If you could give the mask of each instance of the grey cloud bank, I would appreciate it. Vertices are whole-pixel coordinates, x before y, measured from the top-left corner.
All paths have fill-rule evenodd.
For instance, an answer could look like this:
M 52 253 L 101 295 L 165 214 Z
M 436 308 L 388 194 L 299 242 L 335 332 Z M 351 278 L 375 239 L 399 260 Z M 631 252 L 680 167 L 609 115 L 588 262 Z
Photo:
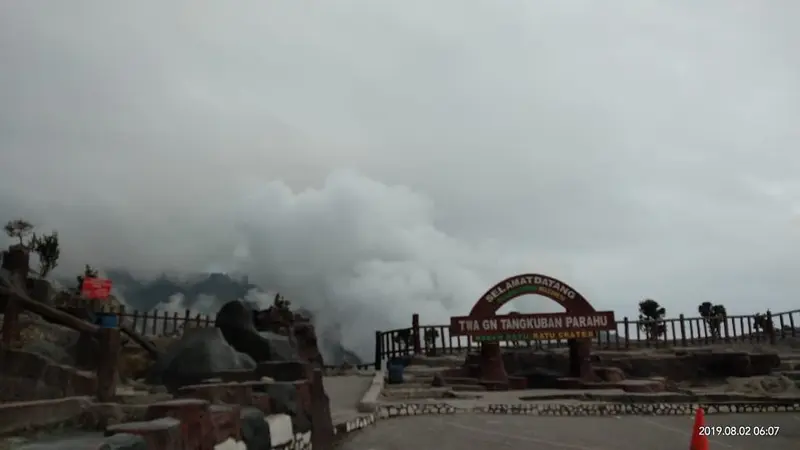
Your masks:
M 800 247 L 800 156 L 796 151 L 800 113 L 800 58 L 796 53 L 800 7 L 796 2 L 588 2 L 371 2 L 353 0 L 316 4 L 297 2 L 139 2 L 118 6 L 103 2 L 5 2 L 0 11 L 0 209 L 5 217 L 24 216 L 63 233 L 65 274 L 88 263 L 150 271 L 237 270 L 269 290 L 276 289 L 343 324 L 343 342 L 365 352 L 374 328 L 405 326 L 416 311 L 428 322 L 445 322 L 446 316 L 462 314 L 494 281 L 517 272 L 541 272 L 566 280 L 601 308 L 634 316 L 636 302 L 647 296 L 663 302 L 669 314 L 694 313 L 700 301 L 724 302 L 733 314 L 798 308 L 795 281 Z M 546 299 L 522 298 L 514 307 L 530 310 L 555 311 Z

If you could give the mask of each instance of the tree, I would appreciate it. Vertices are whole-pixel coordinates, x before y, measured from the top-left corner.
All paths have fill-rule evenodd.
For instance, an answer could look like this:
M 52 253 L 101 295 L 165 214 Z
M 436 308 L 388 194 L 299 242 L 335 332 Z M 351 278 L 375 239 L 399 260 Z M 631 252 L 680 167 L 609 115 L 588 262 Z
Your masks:
M 666 311 L 657 301 L 650 299 L 645 299 L 639 303 L 639 326 L 646 334 L 648 339 L 655 339 L 666 333 L 666 326 L 663 321 Z
M 279 293 L 276 293 L 273 301 L 273 305 L 277 310 L 285 311 L 290 310 L 291 302 Z
M 82 289 L 83 283 L 86 278 L 96 278 L 98 275 L 98 271 L 89 265 L 87 263 L 82 274 L 77 276 L 76 279 L 78 283 L 76 291 L 80 293 Z
M 57 267 L 60 254 L 60 246 L 57 232 L 53 231 L 50 235 L 45 234 L 38 238 L 37 237 L 33 243 L 33 249 L 37 254 L 39 258 L 39 275 L 44 278 L 54 269 Z
M 721 304 L 714 305 L 710 302 L 703 302 L 698 307 L 698 311 L 703 318 L 707 328 L 713 339 L 720 337 L 720 329 L 727 316 L 726 308 Z
M 4 230 L 9 237 L 19 240 L 19 245 L 30 247 L 30 242 L 27 246 L 24 242 L 24 239 L 34 234 L 33 233 L 34 226 L 29 222 L 23 219 L 14 219 L 16 220 L 11 220 L 4 226 Z M 35 234 L 33 239 L 35 241 Z
M 279 293 L 276 293 L 273 301 L 273 305 L 271 308 L 273 317 L 272 318 L 284 327 L 290 327 L 292 322 L 294 321 L 294 314 L 291 309 L 291 301 L 287 299 Z
M 753 317 L 753 326 L 756 331 L 762 331 L 768 333 L 774 332 L 774 325 L 770 317 L 772 317 L 768 309 L 767 314 L 756 313 Z
M 424 339 L 429 350 L 429 354 L 434 355 L 436 354 L 436 340 L 439 336 L 439 331 L 434 328 L 426 328 L 424 334 Z
M 44 278 L 57 266 L 60 255 L 60 248 L 57 230 L 48 235 L 37 236 L 34 230 L 34 224 L 23 219 L 15 219 L 6 223 L 4 230 L 8 236 L 19 240 L 18 245 L 23 247 L 28 251 L 33 250 L 39 256 L 39 275 Z
M 396 332 L 392 340 L 397 344 L 403 346 L 406 353 L 409 352 L 413 342 L 414 335 L 411 329 L 404 329 Z

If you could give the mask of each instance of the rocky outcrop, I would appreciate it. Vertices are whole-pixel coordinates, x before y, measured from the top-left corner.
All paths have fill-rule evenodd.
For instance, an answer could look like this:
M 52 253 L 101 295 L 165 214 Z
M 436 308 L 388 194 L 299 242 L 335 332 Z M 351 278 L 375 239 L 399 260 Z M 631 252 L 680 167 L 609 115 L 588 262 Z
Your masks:
M 280 361 L 297 360 L 299 356 L 296 350 L 289 341 L 290 336 L 278 334 L 281 330 L 266 330 L 260 331 L 256 329 L 252 309 L 242 301 L 233 301 L 224 304 L 217 314 L 215 322 L 215 326 L 220 329 L 226 341 L 239 352 L 249 355 L 252 359 L 258 362 L 265 361 Z
M 269 446 L 310 445 L 312 430 L 315 447 L 322 449 L 330 448 L 334 434 L 328 398 L 322 382 L 321 360 L 314 329 L 306 324 L 295 328 L 294 315 L 281 315 L 290 319 L 276 327 L 259 330 L 255 328 L 252 311 L 241 302 L 235 301 L 224 305 L 217 317 L 216 327 L 189 330 L 163 352 L 154 352 L 158 357 L 148 377 L 150 382 L 163 384 L 180 399 L 168 403 L 149 406 L 145 415 L 132 421 L 129 414 L 118 414 L 115 408 L 90 408 L 93 414 L 79 421 L 83 426 L 104 428 L 111 439 L 129 439 L 133 435 L 140 436 L 147 448 L 179 448 L 188 442 L 189 448 L 211 448 L 227 439 L 239 443 L 261 426 L 252 424 L 256 413 L 251 410 L 242 414 L 243 408 L 254 408 L 262 414 L 261 421 L 287 423 L 290 431 L 281 433 L 280 443 L 271 438 Z M 24 400 L 96 394 L 95 376 L 58 362 L 77 364 L 79 359 L 66 354 L 65 348 L 52 342 L 32 340 L 28 350 L 3 349 L 2 357 L 4 400 Z M 77 342 L 69 342 L 76 348 L 91 348 L 78 332 Z M 219 381 L 244 381 L 248 383 L 220 386 Z M 268 448 L 255 442 L 248 448 Z M 271 379 L 267 382 L 256 381 L 266 376 Z
M 207 328 L 199 328 L 188 331 L 165 352 L 152 368 L 148 381 L 153 384 L 164 384 L 171 390 L 175 390 L 182 386 L 199 383 L 204 380 L 217 377 L 222 373 L 241 372 L 254 374 L 250 377 L 255 378 L 254 371 L 256 367 L 256 363 L 250 356 L 236 351 L 224 338 L 221 329 L 211 327 Z
M 322 383 L 321 362 L 313 328 L 306 323 L 296 327 L 293 314 L 280 314 L 282 321 L 264 321 L 257 330 L 252 310 L 242 302 L 232 301 L 223 306 L 217 315 L 214 328 L 198 329 L 188 332 L 169 348 L 154 367 L 149 381 L 163 383 L 182 397 L 194 397 L 210 401 L 248 405 L 251 399 L 267 399 L 272 414 L 284 414 L 289 417 L 295 430 L 314 431 L 314 441 L 320 441 L 318 447 L 326 449 L 332 439 L 333 430 L 329 407 L 329 400 Z M 214 379 L 225 381 L 248 381 L 252 384 L 214 383 Z M 269 377 L 270 383 L 258 382 L 264 377 Z
M 0 344 L 0 360 L 2 364 L 2 372 L 0 372 L 0 402 L 57 398 L 80 395 L 94 395 L 98 389 L 95 373 L 78 370 L 71 366 L 59 364 L 52 360 L 39 354 L 17 349 L 4 348 Z

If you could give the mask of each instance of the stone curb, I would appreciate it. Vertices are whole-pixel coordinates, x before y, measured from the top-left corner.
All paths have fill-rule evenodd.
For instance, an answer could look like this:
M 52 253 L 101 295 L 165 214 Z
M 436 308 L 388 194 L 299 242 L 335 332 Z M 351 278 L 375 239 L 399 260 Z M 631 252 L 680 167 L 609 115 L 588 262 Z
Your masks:
M 542 416 L 610 416 L 633 415 L 693 415 L 699 407 L 707 414 L 751 413 L 800 412 L 800 403 L 776 402 L 767 403 L 739 402 L 700 403 L 594 403 L 574 404 L 552 403 L 518 404 L 492 404 L 466 408 L 460 408 L 444 403 L 411 403 L 381 406 L 377 416 L 382 419 L 413 415 L 454 414 L 464 413 L 503 414 Z
M 384 374 L 382 370 L 374 373 L 373 378 L 370 385 L 362 397 L 357 406 L 357 410 L 362 413 L 373 413 L 377 411 L 379 405 L 378 401 L 384 386 Z
M 359 430 L 375 423 L 378 419 L 378 414 L 364 414 L 336 425 L 334 429 L 334 434 L 337 435 L 347 434 Z
M 652 416 L 693 416 L 698 408 L 703 408 L 706 414 L 757 413 L 773 413 L 777 412 L 800 413 L 800 402 L 763 402 L 759 403 L 747 402 L 687 403 L 596 403 L 574 404 L 552 403 L 518 404 L 492 404 L 466 408 L 460 408 L 444 403 L 411 403 L 388 405 L 375 403 L 376 412 L 362 415 L 337 425 L 334 434 L 341 436 L 356 432 L 379 421 L 399 417 L 425 415 L 481 414 L 504 414 L 515 415 L 572 417 L 601 416 L 643 415 Z
M 373 402 L 376 412 L 362 415 L 339 424 L 335 426 L 335 435 L 342 437 L 375 424 L 379 421 L 399 417 L 425 415 L 481 414 L 505 414 L 516 415 L 573 417 L 638 415 L 659 416 L 692 416 L 698 408 L 703 408 L 706 414 L 767 413 L 783 412 L 800 413 L 800 402 L 777 402 L 749 402 L 681 403 L 595 403 L 573 404 L 553 403 L 517 404 L 492 404 L 466 408 L 460 408 L 444 403 L 410 403 L 389 405 Z

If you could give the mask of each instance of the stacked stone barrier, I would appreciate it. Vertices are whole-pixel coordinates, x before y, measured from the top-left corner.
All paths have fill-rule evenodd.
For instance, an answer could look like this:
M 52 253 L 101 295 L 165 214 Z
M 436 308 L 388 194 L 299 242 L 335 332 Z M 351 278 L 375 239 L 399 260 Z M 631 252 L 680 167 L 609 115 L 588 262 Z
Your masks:
M 784 401 L 777 400 L 770 402 L 763 402 L 663 403 L 652 402 L 644 403 L 606 403 L 596 402 L 574 403 L 549 403 L 541 402 L 506 404 L 489 404 L 463 408 L 444 403 L 405 403 L 380 406 L 377 419 L 385 419 L 404 416 L 425 415 L 448 415 L 464 413 L 481 414 L 502 414 L 544 416 L 617 416 L 632 415 L 667 416 L 694 415 L 699 407 L 707 414 L 756 413 L 772 413 L 781 412 L 796 413 L 800 412 L 800 400 Z

